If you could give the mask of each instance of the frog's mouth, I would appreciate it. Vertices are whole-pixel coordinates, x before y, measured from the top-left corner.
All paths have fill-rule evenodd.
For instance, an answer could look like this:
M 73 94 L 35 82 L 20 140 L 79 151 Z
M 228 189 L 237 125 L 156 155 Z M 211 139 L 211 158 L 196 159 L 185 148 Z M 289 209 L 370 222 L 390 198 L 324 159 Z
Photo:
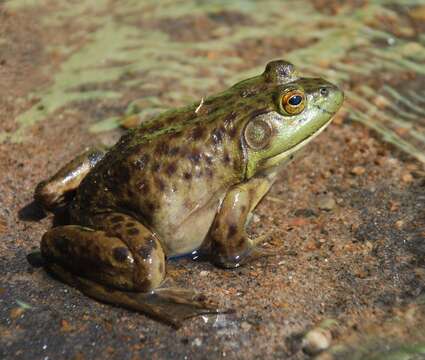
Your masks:
M 298 143 L 284 152 L 279 154 L 263 160 L 260 165 L 258 169 L 265 169 L 276 166 L 278 165 L 286 160 L 292 160 L 293 154 L 302 148 L 316 137 L 328 127 L 332 120 L 331 117 L 326 123 L 313 133 L 308 136 Z M 320 109 L 324 111 L 326 110 Z

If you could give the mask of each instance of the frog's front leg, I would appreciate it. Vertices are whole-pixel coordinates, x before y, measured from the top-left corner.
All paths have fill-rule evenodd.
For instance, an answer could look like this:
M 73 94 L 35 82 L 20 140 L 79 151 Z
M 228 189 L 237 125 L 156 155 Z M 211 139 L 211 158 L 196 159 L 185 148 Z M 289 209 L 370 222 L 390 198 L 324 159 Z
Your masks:
M 248 219 L 251 213 L 258 203 L 269 190 L 275 178 L 275 172 L 266 176 L 253 178 L 246 182 L 235 186 L 226 195 L 220 209 L 213 223 L 209 233 L 208 238 L 210 245 L 210 253 L 212 260 L 216 265 L 227 268 L 233 268 L 237 267 L 251 259 L 264 255 L 276 254 L 257 247 L 264 240 L 264 236 L 256 239 L 251 239 L 246 235 L 245 227 Z
M 88 149 L 61 168 L 57 173 L 47 180 L 40 182 L 37 186 L 34 195 L 34 199 L 44 208 L 48 210 L 54 210 L 67 204 L 67 195 L 78 187 L 87 174 L 103 157 L 106 152 L 105 148 L 98 147 Z
M 200 294 L 190 290 L 174 288 L 161 288 L 160 286 L 165 276 L 165 255 L 160 242 L 155 234 L 142 224 L 132 217 L 125 214 L 115 213 L 109 213 L 91 217 L 90 228 L 77 225 L 70 225 L 53 228 L 44 235 L 41 244 L 41 252 L 46 261 L 47 268 L 63 281 L 77 288 L 87 295 L 101 301 L 115 304 L 145 313 L 174 326 L 178 327 L 184 319 L 198 315 L 218 312 L 217 307 Z

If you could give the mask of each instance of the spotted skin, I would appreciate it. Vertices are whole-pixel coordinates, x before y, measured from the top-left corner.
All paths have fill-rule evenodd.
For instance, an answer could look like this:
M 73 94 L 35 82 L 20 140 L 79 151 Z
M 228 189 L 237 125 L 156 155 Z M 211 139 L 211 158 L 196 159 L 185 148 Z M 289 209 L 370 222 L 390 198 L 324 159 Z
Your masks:
M 156 235 L 137 220 L 127 214 L 112 213 L 91 216 L 90 227 L 96 229 L 103 231 L 109 236 L 116 237 L 122 240 L 128 253 L 131 254 L 133 261 L 133 281 L 134 287 L 130 290 L 147 291 L 152 290 L 158 287 L 165 277 L 165 266 L 163 271 L 159 271 L 159 265 L 165 263 L 165 256 L 161 245 Z
M 125 243 L 119 238 L 108 234 L 103 231 L 87 231 L 87 229 L 78 225 L 65 225 L 67 226 L 56 227 L 48 231 L 43 237 L 41 243 L 41 252 L 43 256 L 50 263 L 56 263 L 66 267 L 69 271 L 104 285 L 112 286 L 119 289 L 125 290 L 136 289 L 133 279 L 134 267 L 134 260 Z
M 168 111 L 130 131 L 121 138 L 118 143 L 87 168 L 87 154 L 74 161 L 49 180 L 40 184 L 36 191 L 36 200 L 52 208 L 71 192 L 75 193 L 67 203 L 72 224 L 52 229 L 43 237 L 41 246 L 43 255 L 48 261 L 48 268 L 62 279 L 96 299 L 117 304 L 147 313 L 169 323 L 177 324 L 187 317 L 219 311 L 202 297 L 186 290 L 159 288 L 165 274 L 165 259 L 200 249 L 209 250 L 211 260 L 217 265 L 228 268 L 235 267 L 268 253 L 257 246 L 262 239 L 250 239 L 245 232 L 245 226 L 255 207 L 272 185 L 281 166 L 291 160 L 295 152 L 323 130 L 342 103 L 343 95 L 338 88 L 322 79 L 300 78 L 292 64 L 279 60 L 268 63 L 264 73 L 236 84 L 226 91 L 184 108 Z M 46 191 L 66 178 L 73 169 L 81 167 L 89 169 L 76 176 L 73 186 L 56 187 L 57 191 Z M 303 101 L 288 114 L 285 99 L 291 97 L 292 91 L 303 95 Z
M 44 256 L 52 261 L 59 263 L 66 262 L 73 272 L 83 274 L 94 281 L 98 280 L 105 285 L 111 284 L 124 290 L 141 291 L 149 291 L 159 286 L 164 278 L 165 274 L 165 267 L 160 265 L 165 263 L 165 257 L 161 246 L 155 235 L 143 225 L 127 215 L 111 213 L 93 216 L 90 228 L 73 225 L 57 227 L 47 232 L 42 239 L 42 252 Z M 105 274 L 112 276 L 106 281 L 101 281 Z M 118 280 L 118 284 L 113 282 L 115 276 Z

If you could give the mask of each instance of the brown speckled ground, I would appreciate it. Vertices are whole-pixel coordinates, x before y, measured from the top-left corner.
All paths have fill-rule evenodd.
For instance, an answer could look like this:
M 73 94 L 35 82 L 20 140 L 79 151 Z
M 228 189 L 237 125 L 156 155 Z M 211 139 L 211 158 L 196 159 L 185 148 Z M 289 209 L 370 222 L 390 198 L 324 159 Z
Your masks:
M 375 333 L 379 333 L 381 324 L 414 308 L 412 304 L 425 290 L 425 179 L 422 165 L 380 142 L 364 127 L 342 116 L 308 147 L 302 158 L 282 172 L 276 185 L 258 208 L 251 224 L 252 234 L 271 232 L 273 246 L 282 248 L 280 256 L 261 260 L 234 271 L 220 270 L 206 263 L 198 263 L 183 259 L 170 263 L 169 274 L 185 287 L 197 289 L 237 310 L 236 314 L 195 318 L 177 331 L 138 314 L 98 303 L 48 276 L 32 254 L 37 251 L 40 237 L 51 224 L 51 216 L 41 219 L 42 213 L 31 203 L 34 186 L 89 144 L 115 142 L 120 131 L 93 136 L 86 131 L 87 122 L 123 112 L 127 105 L 126 98 L 102 108 L 102 101 L 77 103 L 73 111 L 36 124 L 21 144 L 0 143 L 0 358 L 5 359 L 157 359 L 278 358 L 302 359 L 308 357 L 301 351 L 298 335 L 328 318 L 336 319 L 340 325 L 333 331 L 334 343 L 351 341 L 373 327 Z M 58 44 L 69 29 L 47 34 L 34 22 L 28 21 L 34 15 L 30 12 L 8 13 L 0 11 L 0 32 L 16 38 L 15 42 L 0 53 L 0 126 L 2 130 L 14 130 L 14 116 L 29 107 L 30 101 L 15 102 L 11 99 L 24 96 L 50 81 L 49 75 L 39 72 L 38 64 L 59 59 L 47 57 L 42 44 L 51 41 Z M 397 335 L 401 342 L 410 335 L 402 330 Z

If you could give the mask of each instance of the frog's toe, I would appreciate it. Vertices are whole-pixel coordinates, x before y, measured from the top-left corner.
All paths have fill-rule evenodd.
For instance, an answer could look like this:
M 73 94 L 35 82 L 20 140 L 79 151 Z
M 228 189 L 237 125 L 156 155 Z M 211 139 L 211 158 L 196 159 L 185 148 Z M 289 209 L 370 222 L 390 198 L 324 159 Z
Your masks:
M 259 258 L 266 257 L 276 256 L 281 254 L 281 248 L 277 248 L 263 247 L 259 246 L 261 247 L 256 247 L 252 249 L 248 256 L 249 260 L 254 260 Z
M 191 290 L 179 288 L 159 288 L 153 292 L 163 300 L 172 302 L 177 304 L 188 305 L 194 306 L 194 307 L 212 310 L 214 312 L 218 312 L 218 304 L 209 299 L 201 293 Z
M 269 231 L 264 234 L 265 235 L 261 235 L 255 238 L 250 240 L 253 246 L 258 246 L 263 244 L 270 240 L 271 236 L 271 231 Z
M 176 283 L 175 280 L 170 277 L 166 276 L 165 278 L 157 289 L 164 288 L 172 288 L 176 287 Z

